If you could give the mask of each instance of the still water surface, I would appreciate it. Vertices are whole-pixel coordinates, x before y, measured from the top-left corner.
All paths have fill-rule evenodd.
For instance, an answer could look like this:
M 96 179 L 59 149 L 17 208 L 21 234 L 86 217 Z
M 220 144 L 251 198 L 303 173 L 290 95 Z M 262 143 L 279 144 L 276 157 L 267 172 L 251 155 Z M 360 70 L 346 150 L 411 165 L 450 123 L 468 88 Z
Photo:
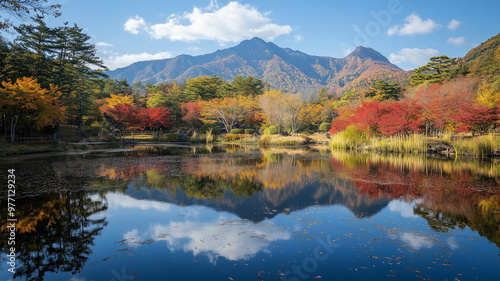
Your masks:
M 83 154 L 42 155 L 2 159 L 1 165 L 6 183 L 6 169 L 16 169 L 16 215 L 18 219 L 16 238 L 16 274 L 7 272 L 7 211 L 0 212 L 2 227 L 0 280 L 68 280 L 79 281 L 102 280 L 110 281 L 137 280 L 500 280 L 500 227 L 499 196 L 500 164 L 496 161 L 465 161 L 393 156 L 363 155 L 316 150 L 292 149 L 252 149 L 216 147 L 143 147 L 130 150 L 91 151 Z M 6 192 L 2 192 L 1 207 L 6 206 Z

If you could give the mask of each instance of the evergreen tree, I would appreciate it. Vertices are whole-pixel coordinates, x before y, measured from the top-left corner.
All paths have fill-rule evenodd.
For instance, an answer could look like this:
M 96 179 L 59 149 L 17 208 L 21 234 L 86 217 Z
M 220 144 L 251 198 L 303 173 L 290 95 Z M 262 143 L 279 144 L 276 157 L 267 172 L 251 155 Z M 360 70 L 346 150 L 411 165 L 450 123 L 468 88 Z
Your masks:
M 366 97 L 368 97 L 372 98 L 376 100 L 398 100 L 401 95 L 402 91 L 402 87 L 397 83 L 396 82 L 392 83 L 388 83 L 382 80 L 378 80 L 373 84 L 372 85 L 370 90 L 366 93 Z
M 427 81 L 431 83 L 439 83 L 443 81 L 449 74 L 453 67 L 456 63 L 456 58 L 451 58 L 444 56 L 439 56 L 430 58 L 430 62 L 425 65 L 414 70 L 414 73 L 411 77 L 411 83 L 414 85 L 418 85 L 423 83 Z
M 244 78 L 241 76 L 236 76 L 231 83 L 231 85 L 235 94 L 236 95 L 253 96 L 262 95 L 265 88 L 265 83 L 261 79 L 255 78 L 251 76 Z

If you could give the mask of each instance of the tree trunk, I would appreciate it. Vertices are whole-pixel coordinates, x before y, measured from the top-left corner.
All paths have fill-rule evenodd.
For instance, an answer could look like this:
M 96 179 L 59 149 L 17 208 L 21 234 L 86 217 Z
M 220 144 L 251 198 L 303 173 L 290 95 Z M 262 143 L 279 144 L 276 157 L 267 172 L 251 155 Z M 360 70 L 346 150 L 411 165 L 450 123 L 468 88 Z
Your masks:
M 36 122 L 37 121 L 32 120 L 30 121 L 29 132 L 29 137 L 30 139 L 33 138 L 34 126 Z
M 11 119 L 11 123 L 10 134 L 11 143 L 15 143 L 15 128 L 17 124 L 17 122 L 19 118 L 12 117 Z
M 80 93 L 80 100 L 79 115 L 77 119 L 78 127 L 78 134 L 83 134 L 83 93 Z
M 55 130 L 52 136 L 52 139 L 55 140 L 59 140 L 61 138 L 60 129 L 60 124 L 58 121 L 55 126 Z

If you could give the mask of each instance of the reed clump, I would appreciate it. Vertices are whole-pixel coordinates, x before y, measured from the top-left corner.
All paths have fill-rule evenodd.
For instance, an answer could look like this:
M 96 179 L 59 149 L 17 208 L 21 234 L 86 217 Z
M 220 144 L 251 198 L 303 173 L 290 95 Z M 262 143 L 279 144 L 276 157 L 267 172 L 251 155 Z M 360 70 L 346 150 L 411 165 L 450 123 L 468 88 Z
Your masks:
M 456 155 L 472 155 L 480 157 L 486 156 L 490 156 L 494 155 L 496 150 L 500 149 L 500 136 L 496 136 L 492 134 L 470 138 L 461 138 L 450 142 L 455 151 Z

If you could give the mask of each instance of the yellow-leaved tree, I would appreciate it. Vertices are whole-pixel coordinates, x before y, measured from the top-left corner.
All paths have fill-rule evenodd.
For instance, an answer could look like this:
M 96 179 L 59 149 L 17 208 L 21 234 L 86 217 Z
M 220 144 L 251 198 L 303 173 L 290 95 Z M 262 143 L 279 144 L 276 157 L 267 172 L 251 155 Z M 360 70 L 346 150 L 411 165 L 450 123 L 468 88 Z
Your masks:
M 296 132 L 299 128 L 300 114 L 305 104 L 298 95 L 284 92 L 273 89 L 274 90 L 265 91 L 263 95 L 259 96 L 259 104 L 266 117 L 269 125 L 279 125 L 278 129 L 279 133 L 283 132 L 285 129 L 289 128 L 292 134 Z
M 477 101 L 481 104 L 487 107 L 492 108 L 498 108 L 500 97 L 500 86 L 498 85 L 488 83 L 484 81 L 479 88 L 477 94 Z
M 234 97 L 216 98 L 201 102 L 203 106 L 201 113 L 201 120 L 205 123 L 219 123 L 225 127 L 227 133 L 230 133 L 231 129 L 237 124 L 243 121 L 252 108 L 254 103 L 251 97 L 240 96 Z
M 112 94 L 111 93 L 110 98 L 105 98 L 105 100 L 107 104 L 110 108 L 114 108 L 117 106 L 125 104 L 130 104 L 128 105 L 134 106 L 134 99 L 132 95 L 122 95 L 120 94 L 116 95 Z
M 39 128 L 50 125 L 54 126 L 58 122 L 64 121 L 65 117 L 66 107 L 61 105 L 59 98 L 61 94 L 56 87 L 50 84 L 50 89 L 42 89 L 36 78 L 24 77 L 16 80 L 16 83 L 8 82 L 2 82 L 2 88 L 0 88 L 0 100 L 1 110 L 10 122 L 10 136 L 11 142 L 15 142 L 15 138 L 16 128 L 19 122 L 23 118 L 27 118 L 31 124 Z

